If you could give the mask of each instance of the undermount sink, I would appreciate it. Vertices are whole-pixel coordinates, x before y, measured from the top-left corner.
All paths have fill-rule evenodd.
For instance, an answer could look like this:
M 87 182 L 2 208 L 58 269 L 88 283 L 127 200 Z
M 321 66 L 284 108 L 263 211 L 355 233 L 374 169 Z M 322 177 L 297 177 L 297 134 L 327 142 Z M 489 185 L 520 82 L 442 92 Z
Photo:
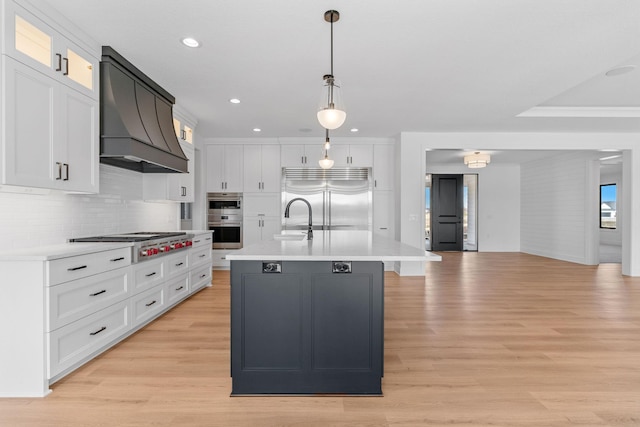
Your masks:
M 301 233 L 299 234 L 274 234 L 273 236 L 274 240 L 279 240 L 296 241 L 300 241 L 306 238 L 306 233 Z

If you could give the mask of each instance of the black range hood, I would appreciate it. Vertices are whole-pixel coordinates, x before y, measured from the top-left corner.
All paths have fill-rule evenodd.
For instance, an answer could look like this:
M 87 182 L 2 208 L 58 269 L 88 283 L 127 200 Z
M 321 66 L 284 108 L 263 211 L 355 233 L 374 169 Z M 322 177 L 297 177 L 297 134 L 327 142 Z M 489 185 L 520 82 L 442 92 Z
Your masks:
M 188 160 L 181 148 L 174 131 L 172 107 L 176 99 L 109 46 L 103 46 L 100 67 L 100 162 L 144 173 L 188 173 Z

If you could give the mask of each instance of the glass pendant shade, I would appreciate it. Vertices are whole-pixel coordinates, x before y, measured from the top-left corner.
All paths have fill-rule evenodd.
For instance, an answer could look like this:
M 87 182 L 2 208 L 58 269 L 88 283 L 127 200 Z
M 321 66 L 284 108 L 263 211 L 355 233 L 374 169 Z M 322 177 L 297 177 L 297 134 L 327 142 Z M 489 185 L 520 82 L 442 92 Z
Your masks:
M 339 128 L 346 120 L 346 113 L 342 99 L 342 92 L 339 83 L 332 78 L 330 76 L 329 78 L 325 78 L 319 108 L 317 114 L 318 122 L 326 129 L 330 129 L 331 130 Z
M 328 157 L 325 153 L 325 157 L 322 159 L 318 161 L 319 165 L 322 169 L 328 169 L 332 168 L 334 164 L 334 160 L 328 158 Z

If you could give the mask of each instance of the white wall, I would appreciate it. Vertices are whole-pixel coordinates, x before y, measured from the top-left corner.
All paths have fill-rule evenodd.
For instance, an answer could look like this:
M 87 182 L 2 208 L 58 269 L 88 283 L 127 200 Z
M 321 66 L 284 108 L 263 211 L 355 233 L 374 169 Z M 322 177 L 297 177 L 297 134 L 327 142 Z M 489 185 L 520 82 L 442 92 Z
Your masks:
M 622 221 L 623 215 L 622 184 L 622 168 L 621 165 L 614 166 L 602 167 L 600 175 L 600 185 L 612 184 L 616 184 L 616 197 L 617 203 L 616 210 L 617 220 L 616 229 L 599 229 L 600 237 L 600 243 L 609 245 L 622 246 Z
M 478 174 L 478 252 L 520 252 L 520 166 L 512 164 L 502 165 L 491 164 L 485 168 L 472 170 L 464 166 L 435 164 L 428 163 L 429 153 L 427 152 L 426 173 L 445 174 Z
M 597 188 L 591 188 L 591 184 L 589 168 L 594 155 L 575 153 L 565 155 L 523 163 L 521 169 L 521 251 L 527 253 L 573 262 L 585 264 L 591 264 L 589 249 L 589 229 L 593 224 L 589 218 L 598 212 L 598 203 L 592 195 L 597 192 Z
M 179 211 L 177 203 L 150 203 L 142 201 L 142 174 L 101 164 L 100 169 L 100 195 L 74 195 L 55 192 L 41 195 L 0 192 L 0 239 L 3 243 L 2 251 L 45 245 L 65 243 L 68 238 L 140 231 L 175 231 L 179 222 Z

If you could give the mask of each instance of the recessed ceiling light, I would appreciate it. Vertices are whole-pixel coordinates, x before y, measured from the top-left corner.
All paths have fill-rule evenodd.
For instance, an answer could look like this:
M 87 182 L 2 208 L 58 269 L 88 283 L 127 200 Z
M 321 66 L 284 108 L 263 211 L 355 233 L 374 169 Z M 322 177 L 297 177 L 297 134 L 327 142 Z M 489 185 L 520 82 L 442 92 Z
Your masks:
M 229 102 L 235 104 L 239 104 L 240 102 L 240 100 L 236 98 L 233 98 L 229 99 Z
M 359 131 L 360 130 L 356 128 L 353 128 L 349 130 L 354 133 Z
M 182 39 L 182 42 L 185 46 L 193 48 L 198 47 L 199 47 L 200 43 L 196 40 L 195 39 L 190 37 L 185 37 L 187 38 Z
M 637 67 L 634 65 L 624 65 L 626 66 L 622 66 L 614 68 L 606 72 L 605 75 L 609 77 L 616 76 L 617 76 L 628 73 L 634 70 Z
M 261 132 L 261 129 L 259 128 L 253 128 L 253 131 L 256 132 Z

